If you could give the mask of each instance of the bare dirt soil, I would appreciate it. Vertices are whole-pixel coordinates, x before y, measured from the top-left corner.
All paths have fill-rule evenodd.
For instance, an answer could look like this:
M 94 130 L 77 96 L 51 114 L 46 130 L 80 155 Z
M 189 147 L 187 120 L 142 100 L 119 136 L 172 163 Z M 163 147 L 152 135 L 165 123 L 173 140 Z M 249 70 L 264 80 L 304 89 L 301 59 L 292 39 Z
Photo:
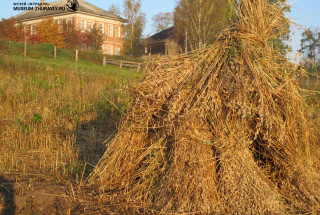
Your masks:
M 71 214 L 78 210 L 79 203 L 74 196 L 75 188 L 70 182 L 70 180 L 62 180 L 64 181 L 68 181 L 68 183 L 60 182 L 59 181 L 49 177 L 43 177 L 25 176 L 21 182 L 21 176 L 17 177 L 13 175 L 8 176 L 0 176 L 0 214 L 10 215 L 17 214 L 30 215 L 39 214 L 54 215 Z

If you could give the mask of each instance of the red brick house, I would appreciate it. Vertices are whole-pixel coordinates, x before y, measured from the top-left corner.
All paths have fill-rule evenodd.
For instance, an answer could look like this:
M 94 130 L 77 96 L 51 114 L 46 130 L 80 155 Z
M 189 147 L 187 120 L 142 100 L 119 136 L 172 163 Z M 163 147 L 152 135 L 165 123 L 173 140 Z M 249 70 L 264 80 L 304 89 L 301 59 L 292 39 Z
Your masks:
M 77 11 L 68 10 L 68 7 L 65 5 L 69 2 L 67 0 L 63 0 L 45 3 L 45 0 L 41 0 L 42 5 L 41 7 L 53 8 L 52 10 L 48 9 L 36 10 L 29 10 L 19 14 L 14 17 L 17 21 L 22 23 L 25 27 L 25 29 L 29 29 L 32 34 L 36 34 L 37 27 L 41 22 L 44 17 L 49 16 L 55 21 L 62 25 L 63 22 L 69 23 L 73 23 L 77 28 L 83 32 L 90 31 L 91 28 L 93 28 L 94 24 L 105 34 L 105 41 L 101 51 L 105 54 L 118 55 L 122 52 L 124 35 L 123 26 L 126 20 L 116 15 L 110 13 L 102 9 L 83 0 L 78 0 L 79 6 Z

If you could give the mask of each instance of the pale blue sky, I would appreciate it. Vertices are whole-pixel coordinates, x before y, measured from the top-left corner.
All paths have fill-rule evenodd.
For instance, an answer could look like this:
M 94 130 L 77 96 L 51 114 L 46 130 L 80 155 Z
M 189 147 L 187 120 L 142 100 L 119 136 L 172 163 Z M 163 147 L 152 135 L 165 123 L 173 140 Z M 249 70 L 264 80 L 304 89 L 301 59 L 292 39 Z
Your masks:
M 289 15 L 293 20 L 304 27 L 320 27 L 320 0 L 301 0 L 297 1 L 293 0 L 288 1 L 293 2 L 292 5 L 293 6 L 292 11 Z M 152 17 L 160 12 L 171 12 L 174 10 L 177 0 L 141 0 L 142 4 L 142 10 L 147 16 L 147 24 L 144 33 L 146 35 L 153 33 L 152 24 Z M 8 18 L 19 13 L 13 10 L 13 2 L 28 2 L 35 3 L 41 0 L 1 0 L 0 9 L 0 18 Z M 113 4 L 122 5 L 123 0 L 85 0 L 88 2 L 102 8 L 106 10 Z M 301 32 L 299 29 L 295 29 L 297 41 L 296 43 L 294 37 L 292 37 L 292 42 L 293 50 L 297 50 L 297 46 L 296 44 L 300 45 Z M 53 0 L 46 0 L 49 2 Z

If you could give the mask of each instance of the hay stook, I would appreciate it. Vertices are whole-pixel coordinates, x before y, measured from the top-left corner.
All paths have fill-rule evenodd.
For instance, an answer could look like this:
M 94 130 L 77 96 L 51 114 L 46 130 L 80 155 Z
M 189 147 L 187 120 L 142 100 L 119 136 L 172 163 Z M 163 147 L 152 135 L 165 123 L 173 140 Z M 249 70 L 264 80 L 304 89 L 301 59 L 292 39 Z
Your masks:
M 89 178 L 89 182 L 103 190 L 103 201 L 111 205 L 109 209 L 117 212 L 132 211 L 155 213 L 193 213 L 197 214 L 222 213 L 266 213 L 313 212 L 320 211 L 319 160 L 313 153 L 311 147 L 318 147 L 318 138 L 302 97 L 298 94 L 300 89 L 296 81 L 298 71 L 295 66 L 273 48 L 272 41 L 280 35 L 283 26 L 289 22 L 283 15 L 283 9 L 276 5 L 271 5 L 265 0 L 242 0 L 239 8 L 237 21 L 228 29 L 221 33 L 218 39 L 211 47 L 192 54 L 171 59 L 164 58 L 149 64 L 145 71 L 145 79 L 135 88 L 135 98 L 115 137 L 108 146 L 107 151 Z

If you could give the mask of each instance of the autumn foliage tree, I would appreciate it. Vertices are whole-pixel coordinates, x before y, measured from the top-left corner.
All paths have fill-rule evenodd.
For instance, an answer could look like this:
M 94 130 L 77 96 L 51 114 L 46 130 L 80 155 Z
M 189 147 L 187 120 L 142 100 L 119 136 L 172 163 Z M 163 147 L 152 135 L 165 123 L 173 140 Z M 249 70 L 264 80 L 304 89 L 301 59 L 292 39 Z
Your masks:
M 63 22 L 62 35 L 64 40 L 65 48 L 70 49 L 76 49 L 81 47 L 82 39 L 83 39 L 81 31 L 77 29 L 75 25 L 73 23 L 69 23 Z
M 18 23 L 17 22 L 17 21 L 12 18 L 8 19 L 2 19 L 2 21 L 0 23 L 0 38 L 2 38 L 14 41 L 20 41 L 24 40 L 24 30 L 22 25 Z
M 3 19 L 0 23 L 0 37 L 8 40 L 17 41 L 23 41 L 26 36 L 28 38 L 28 42 L 33 44 L 48 43 L 57 46 L 57 47 L 70 49 L 85 48 L 97 50 L 101 50 L 103 44 L 105 39 L 105 36 L 95 24 L 88 32 L 82 32 L 72 23 L 67 24 L 65 21 L 60 26 L 52 17 L 48 16 L 49 17 L 44 18 L 41 23 L 32 26 L 35 30 L 31 32 L 30 25 L 26 28 L 22 25 L 18 23 L 13 19 Z
M 65 47 L 64 40 L 62 32 L 62 30 L 58 24 L 59 23 L 54 22 L 54 20 L 50 17 L 46 17 L 48 18 L 43 19 L 39 26 L 37 30 L 37 34 L 38 34 L 42 43 L 48 43 L 56 46 L 61 48 Z
M 86 44 L 87 48 L 95 50 L 100 50 L 104 42 L 105 38 L 104 34 L 103 34 L 97 26 L 98 25 L 94 24 L 92 29 L 90 29 L 90 31 L 85 33 L 84 36 L 85 40 L 84 43 Z
M 43 20 L 37 32 L 40 37 L 41 43 L 49 43 L 61 47 L 69 49 L 83 48 L 82 44 L 84 44 L 85 48 L 97 50 L 100 50 L 105 38 L 103 33 L 98 29 L 96 25 L 93 26 L 93 28 L 86 32 L 82 32 L 73 24 L 68 24 L 65 22 L 62 23 L 62 26 L 60 26 L 50 17 Z

